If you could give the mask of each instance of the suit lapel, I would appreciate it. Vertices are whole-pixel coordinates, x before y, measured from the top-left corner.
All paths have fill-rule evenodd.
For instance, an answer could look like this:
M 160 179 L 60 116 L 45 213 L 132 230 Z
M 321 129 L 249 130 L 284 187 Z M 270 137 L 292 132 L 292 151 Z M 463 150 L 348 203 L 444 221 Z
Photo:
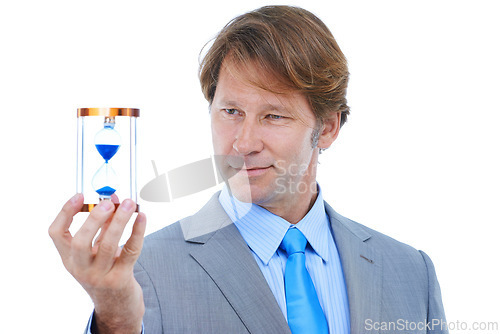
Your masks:
M 264 334 L 271 333 L 290 333 L 287 323 L 268 285 L 248 247 L 241 235 L 218 202 L 218 192 L 200 212 L 181 223 L 187 241 L 201 244 L 196 249 L 192 251 L 191 255 L 213 280 L 251 334 L 260 333 Z
M 291 333 L 287 323 L 268 285 L 242 236 L 222 208 L 218 200 L 217 192 L 208 203 L 196 214 L 181 221 L 181 225 L 186 241 L 201 244 L 190 254 L 213 280 L 251 334 Z M 370 239 L 370 234 L 362 227 L 337 213 L 325 202 L 325 207 L 331 222 L 334 237 L 341 261 L 348 294 L 351 328 L 351 333 L 361 333 L 366 332 L 367 321 L 380 322 L 382 287 L 382 256 L 366 242 Z
M 334 237 L 339 253 L 346 283 L 349 304 L 351 327 L 351 333 L 362 333 L 367 331 L 366 327 L 369 322 L 380 322 L 382 287 L 382 257 L 377 251 L 366 242 L 370 237 L 369 233 L 358 225 L 336 213 L 329 205 L 325 203 L 326 209 L 331 221 Z

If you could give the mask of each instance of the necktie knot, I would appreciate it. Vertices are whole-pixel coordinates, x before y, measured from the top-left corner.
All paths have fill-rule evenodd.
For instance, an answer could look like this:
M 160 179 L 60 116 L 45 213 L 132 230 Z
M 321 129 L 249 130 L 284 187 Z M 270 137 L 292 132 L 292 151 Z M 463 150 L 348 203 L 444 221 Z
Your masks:
M 289 256 L 295 253 L 304 253 L 307 244 L 307 240 L 305 236 L 296 228 L 290 228 L 285 235 L 280 246 L 280 248 L 284 250 L 287 254 Z

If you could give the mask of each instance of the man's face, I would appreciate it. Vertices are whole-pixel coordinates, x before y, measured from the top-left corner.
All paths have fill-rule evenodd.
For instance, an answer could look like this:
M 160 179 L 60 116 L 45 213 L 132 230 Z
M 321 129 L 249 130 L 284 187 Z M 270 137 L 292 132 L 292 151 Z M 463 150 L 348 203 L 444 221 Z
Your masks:
M 313 148 L 312 136 L 316 126 L 316 119 L 306 98 L 300 93 L 277 94 L 261 89 L 235 77 L 223 64 L 221 69 L 215 94 L 211 107 L 211 121 L 214 150 L 216 155 L 225 157 L 218 162 L 219 169 L 234 196 L 241 201 L 258 204 L 268 209 L 283 207 L 302 199 L 308 200 L 317 191 L 315 182 L 318 148 Z M 255 76 L 257 71 L 252 71 L 249 75 Z

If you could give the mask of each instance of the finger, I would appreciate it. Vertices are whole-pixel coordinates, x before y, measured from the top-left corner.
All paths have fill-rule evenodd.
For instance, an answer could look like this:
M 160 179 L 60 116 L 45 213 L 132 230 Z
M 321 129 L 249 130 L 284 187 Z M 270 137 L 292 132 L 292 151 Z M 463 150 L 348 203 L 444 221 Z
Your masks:
M 93 255 L 96 255 L 100 243 L 108 227 L 111 222 L 112 218 L 112 215 L 101 227 L 99 230 L 99 234 L 98 235 L 94 240 L 92 248 L 92 251 Z
M 134 223 L 131 235 L 121 250 L 121 252 L 116 264 L 116 268 L 123 267 L 133 267 L 139 256 L 141 252 L 143 244 L 146 227 L 146 217 L 144 213 L 139 213 Z
M 115 206 L 110 200 L 102 200 L 91 212 L 86 221 L 75 235 L 72 241 L 72 248 L 75 261 L 81 268 L 85 268 L 89 266 L 92 260 L 92 242 L 98 231 L 108 219 L 112 216 Z
M 120 202 L 118 196 L 115 194 L 117 193 L 113 193 L 111 196 L 111 201 L 116 204 L 120 204 Z
M 95 239 L 93 247 L 93 251 L 97 254 L 98 244 L 99 246 L 100 241 L 111 221 L 111 219 L 107 219 L 109 220 L 101 227 L 98 237 Z M 117 204 L 118 206 L 120 203 L 118 196 L 117 197 L 116 193 L 113 193 L 111 196 L 110 200 L 115 204 L 115 209 Z
M 107 271 L 111 268 L 115 260 L 115 255 L 119 246 L 118 244 L 123 233 L 125 227 L 130 218 L 135 210 L 136 205 L 131 199 L 127 199 L 119 206 L 112 219 L 106 231 L 100 241 L 94 264 L 98 270 Z
M 57 216 L 49 228 L 49 234 L 53 241 L 57 249 L 61 256 L 65 255 L 69 255 L 69 251 L 72 237 L 70 231 L 69 233 L 69 228 L 73 220 L 73 216 L 80 211 L 83 205 L 83 194 L 78 193 L 65 203 L 62 209 Z

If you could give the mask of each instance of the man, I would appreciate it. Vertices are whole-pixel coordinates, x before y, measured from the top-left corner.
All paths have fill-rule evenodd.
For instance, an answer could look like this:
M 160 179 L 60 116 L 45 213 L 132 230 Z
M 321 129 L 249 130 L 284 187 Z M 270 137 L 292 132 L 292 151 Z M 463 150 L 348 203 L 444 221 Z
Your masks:
M 110 201 L 101 201 L 74 237 L 68 231 L 72 218 L 84 202 L 80 194 L 65 204 L 49 231 L 66 267 L 91 296 L 96 308 L 87 331 L 94 333 L 192 333 L 354 333 L 396 331 L 419 333 L 443 333 L 444 314 L 439 288 L 432 263 L 425 254 L 341 216 L 322 200 L 321 190 L 316 182 L 317 156 L 334 142 L 349 112 L 345 97 L 348 78 L 346 60 L 327 27 L 314 15 L 302 9 L 285 6 L 268 6 L 243 15 L 230 22 L 219 34 L 203 60 L 199 71 L 202 89 L 210 105 L 213 143 L 219 171 L 227 183 L 222 192 L 216 194 L 198 213 L 148 236 L 143 243 L 146 217 L 141 212 L 136 219 L 131 236 L 122 249 L 117 246 L 125 225 L 135 208 L 135 203 L 126 199 L 114 213 Z M 101 232 L 95 244 L 91 243 L 100 228 Z

